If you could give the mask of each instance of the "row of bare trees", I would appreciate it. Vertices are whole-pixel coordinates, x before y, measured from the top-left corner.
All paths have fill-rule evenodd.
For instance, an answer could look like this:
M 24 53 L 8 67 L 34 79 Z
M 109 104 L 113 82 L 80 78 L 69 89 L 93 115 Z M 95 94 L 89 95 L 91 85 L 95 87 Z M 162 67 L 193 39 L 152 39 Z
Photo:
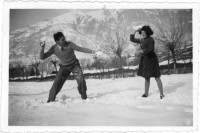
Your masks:
M 48 71 L 47 68 L 49 64 L 47 63 L 49 62 L 53 65 L 55 69 L 55 73 L 57 73 L 58 62 L 57 58 L 49 58 L 48 60 L 44 61 L 39 60 L 37 56 L 33 55 L 35 56 L 29 56 L 28 59 L 23 59 L 19 61 L 14 62 L 10 62 L 9 67 L 9 75 L 11 80 L 11 78 L 14 79 L 16 77 L 22 77 L 24 81 L 25 77 L 27 80 L 29 76 L 35 76 L 36 78 L 40 75 L 42 79 L 44 76 L 44 72 L 46 72 Z M 52 69 L 49 73 L 51 73 Z M 47 66 L 44 65 L 46 64 Z
M 22 60 L 15 63 L 10 63 L 9 66 L 9 71 L 10 79 L 14 79 L 17 77 L 22 77 L 24 81 L 25 79 L 27 80 L 29 76 L 31 76 L 37 78 L 43 78 L 45 77 L 44 73 L 52 74 L 56 74 L 58 71 L 58 66 L 59 62 L 58 62 L 57 58 L 50 58 L 44 61 L 39 60 L 35 55 L 34 57 L 30 58 L 29 56 L 29 60 L 30 62 L 28 63 Z M 83 71 L 86 70 L 93 70 L 95 69 L 100 71 L 100 73 L 104 73 L 106 69 L 108 72 L 111 68 L 115 68 L 119 66 L 118 62 L 119 63 L 117 58 L 100 58 L 96 56 L 94 56 L 92 60 L 90 59 L 80 59 L 79 61 L 81 65 Z M 122 62 L 121 62 L 123 65 L 124 66 L 134 65 L 134 62 L 138 60 L 134 59 L 129 60 L 131 56 L 130 55 L 126 57 L 122 57 Z
M 164 45 L 164 49 L 166 54 L 168 57 L 168 66 L 169 64 L 170 58 L 172 57 L 174 69 L 174 73 L 176 73 L 177 69 L 177 58 L 180 58 L 177 56 L 181 56 L 177 53 L 179 53 L 180 49 L 182 49 L 190 42 L 192 42 L 192 38 L 189 38 L 188 36 L 187 29 L 188 25 L 191 25 L 191 20 L 182 21 L 186 18 L 177 17 L 170 14 L 169 18 L 163 19 L 160 20 L 160 25 L 157 25 L 158 30 L 156 35 L 155 37 L 158 41 L 160 43 Z

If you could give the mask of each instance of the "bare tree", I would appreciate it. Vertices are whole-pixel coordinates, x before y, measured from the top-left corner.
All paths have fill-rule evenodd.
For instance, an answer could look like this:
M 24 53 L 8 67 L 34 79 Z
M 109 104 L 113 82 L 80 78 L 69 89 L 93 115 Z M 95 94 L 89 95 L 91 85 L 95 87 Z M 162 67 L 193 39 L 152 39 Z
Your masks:
M 57 65 L 58 61 L 57 58 L 52 59 L 51 57 L 50 60 L 50 61 L 54 66 L 57 74 L 58 70 L 57 69 Z
M 163 20 L 161 21 L 161 25 L 159 26 L 158 27 L 159 30 L 156 36 L 156 39 L 161 42 L 166 46 L 167 50 L 169 50 L 172 56 L 174 67 L 174 72 L 176 72 L 176 55 L 175 51 L 182 42 L 183 44 L 183 39 L 185 34 L 184 21 L 183 23 L 182 19 L 172 18 L 169 20 Z
M 126 62 L 129 70 L 129 67 L 133 61 L 135 57 L 136 56 L 131 56 L 130 53 L 127 57 Z
M 9 74 L 14 80 L 15 76 L 14 73 L 16 69 L 13 64 L 10 63 L 9 66 Z
M 122 69 L 122 55 L 125 50 L 126 49 L 128 45 L 128 41 L 125 35 L 119 35 L 119 32 L 117 32 L 114 34 L 113 35 L 110 31 L 107 35 L 104 45 L 101 45 L 102 49 L 108 54 L 111 54 L 117 56 L 119 59 L 119 69 Z
M 99 58 L 95 56 L 94 59 L 94 61 L 92 65 L 94 66 L 92 67 L 94 67 L 98 70 L 100 70 L 101 77 L 99 77 L 101 80 L 104 75 L 104 68 L 105 70 L 104 60 L 101 58 Z
M 38 58 L 37 60 L 37 56 L 33 55 L 35 56 L 30 57 L 29 55 L 29 57 L 31 64 L 31 68 L 32 66 L 35 70 L 35 76 L 37 77 L 39 73 L 38 68 L 41 62 Z
M 26 65 L 21 62 L 18 64 L 18 69 L 21 70 L 23 79 L 24 80 L 25 75 Z
M 38 67 L 38 68 L 40 72 L 41 79 L 42 81 L 44 77 L 45 67 L 45 63 L 47 62 L 43 61 L 40 61 L 40 63 Z
M 31 66 L 30 65 L 26 65 L 25 67 L 25 71 L 24 74 L 26 78 L 27 81 L 29 74 L 30 76 L 30 72 Z
M 125 34 L 126 33 L 127 23 L 128 25 L 127 17 L 125 14 L 117 12 L 114 10 L 103 8 L 104 19 L 105 27 L 107 27 L 105 32 L 103 36 L 107 36 L 102 38 L 104 39 L 103 45 L 101 44 L 102 47 L 105 52 L 110 55 L 110 54 L 118 57 L 119 59 L 119 72 L 121 75 L 122 63 L 122 56 L 124 53 L 127 47 L 129 42 Z

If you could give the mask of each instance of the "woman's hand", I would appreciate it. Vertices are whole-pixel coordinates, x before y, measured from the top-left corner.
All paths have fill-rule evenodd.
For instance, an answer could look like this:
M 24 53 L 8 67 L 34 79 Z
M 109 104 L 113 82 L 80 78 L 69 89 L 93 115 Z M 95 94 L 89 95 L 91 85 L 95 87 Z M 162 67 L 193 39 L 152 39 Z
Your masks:
M 137 28 L 139 29 L 136 31 L 140 32 L 141 28 Z
M 133 33 L 136 34 L 138 32 L 140 32 L 141 28 L 139 28 Z

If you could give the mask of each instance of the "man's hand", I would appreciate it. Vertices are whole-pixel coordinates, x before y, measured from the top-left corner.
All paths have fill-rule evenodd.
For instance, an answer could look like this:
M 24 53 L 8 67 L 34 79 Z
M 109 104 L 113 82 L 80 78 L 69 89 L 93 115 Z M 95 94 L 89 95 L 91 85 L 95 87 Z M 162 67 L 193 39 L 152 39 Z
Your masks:
M 43 49 L 45 46 L 45 41 L 42 42 L 41 40 L 40 45 Z

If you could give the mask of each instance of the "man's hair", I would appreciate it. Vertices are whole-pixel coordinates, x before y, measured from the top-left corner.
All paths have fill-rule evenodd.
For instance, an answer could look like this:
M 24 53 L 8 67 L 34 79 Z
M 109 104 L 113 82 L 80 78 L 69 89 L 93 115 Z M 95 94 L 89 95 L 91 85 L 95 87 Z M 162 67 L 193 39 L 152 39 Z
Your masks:
M 61 32 L 58 32 L 53 35 L 54 36 L 54 40 L 57 41 L 62 37 L 65 35 Z

